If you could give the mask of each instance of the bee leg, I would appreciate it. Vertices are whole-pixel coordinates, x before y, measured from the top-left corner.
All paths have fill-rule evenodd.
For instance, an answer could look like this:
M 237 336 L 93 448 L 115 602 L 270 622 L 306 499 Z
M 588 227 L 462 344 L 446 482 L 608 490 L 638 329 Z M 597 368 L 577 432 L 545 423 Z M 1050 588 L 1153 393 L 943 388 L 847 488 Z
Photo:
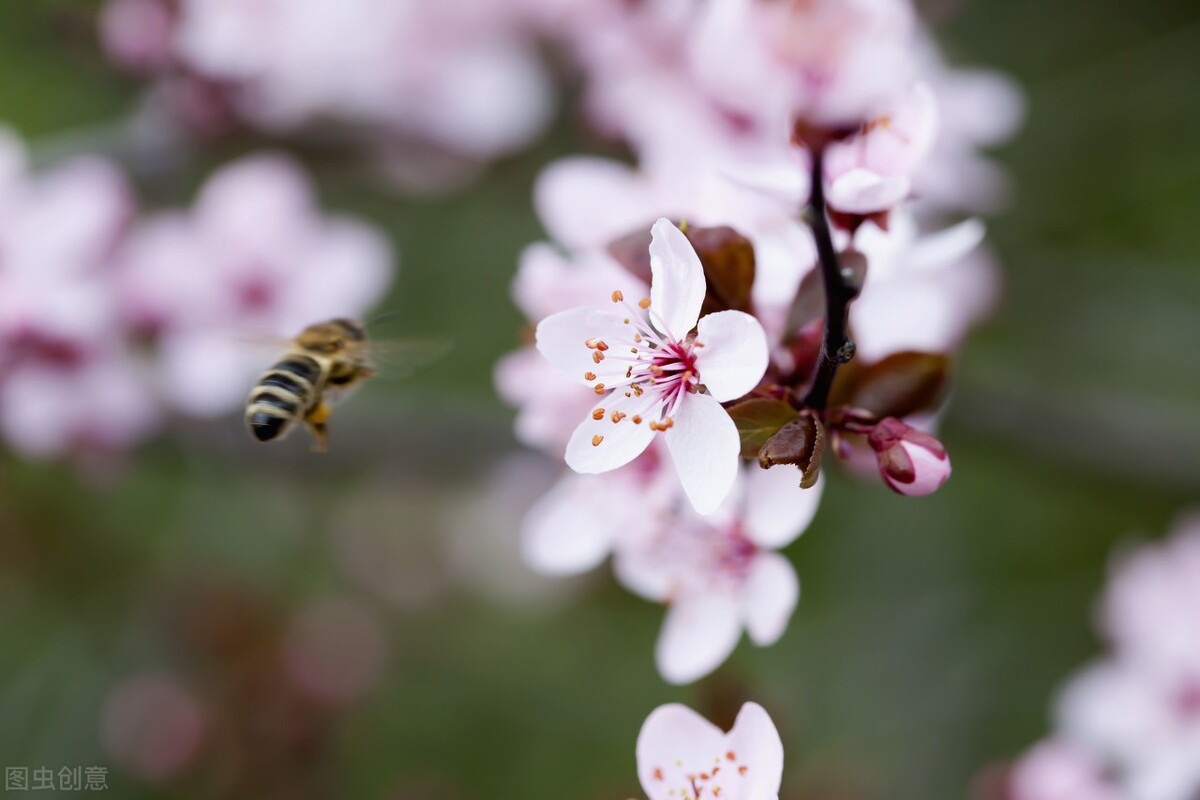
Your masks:
M 313 452 L 326 452 L 328 448 L 327 422 L 331 412 L 330 407 L 323 402 L 316 405 L 306 416 L 304 420 L 314 438 L 313 447 Z

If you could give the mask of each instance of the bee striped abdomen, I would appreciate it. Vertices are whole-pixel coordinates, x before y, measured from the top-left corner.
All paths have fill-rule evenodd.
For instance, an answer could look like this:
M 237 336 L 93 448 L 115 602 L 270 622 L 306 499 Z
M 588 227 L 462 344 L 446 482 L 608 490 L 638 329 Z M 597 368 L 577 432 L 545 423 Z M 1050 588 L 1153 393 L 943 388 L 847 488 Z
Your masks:
M 322 379 L 323 369 L 316 360 L 306 355 L 292 354 L 280 361 L 261 376 L 251 393 L 245 416 L 248 427 L 255 438 L 263 442 L 273 440 L 287 433 L 295 422 L 306 414 L 313 405 L 319 394 L 318 388 Z

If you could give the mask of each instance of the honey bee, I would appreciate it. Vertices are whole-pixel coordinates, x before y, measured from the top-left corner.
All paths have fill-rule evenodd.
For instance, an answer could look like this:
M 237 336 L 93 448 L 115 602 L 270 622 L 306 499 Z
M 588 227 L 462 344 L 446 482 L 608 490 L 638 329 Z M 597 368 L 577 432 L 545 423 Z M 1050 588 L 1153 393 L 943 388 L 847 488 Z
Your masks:
M 328 442 L 327 424 L 334 401 L 377 374 L 370 358 L 370 347 L 364 326 L 353 320 L 338 318 L 308 326 L 292 342 L 292 349 L 260 376 L 250 393 L 245 412 L 245 421 L 252 436 L 262 443 L 285 438 L 298 423 L 303 422 L 313 436 L 315 451 L 325 452 Z

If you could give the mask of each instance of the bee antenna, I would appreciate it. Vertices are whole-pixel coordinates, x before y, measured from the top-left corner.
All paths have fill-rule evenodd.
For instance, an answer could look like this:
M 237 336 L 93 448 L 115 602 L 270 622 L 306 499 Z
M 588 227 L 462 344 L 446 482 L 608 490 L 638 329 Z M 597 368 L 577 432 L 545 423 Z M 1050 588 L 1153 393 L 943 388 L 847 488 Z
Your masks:
M 400 313 L 399 310 L 393 309 L 392 310 L 386 311 L 370 319 L 367 324 L 368 329 L 376 326 L 380 323 L 398 317 Z

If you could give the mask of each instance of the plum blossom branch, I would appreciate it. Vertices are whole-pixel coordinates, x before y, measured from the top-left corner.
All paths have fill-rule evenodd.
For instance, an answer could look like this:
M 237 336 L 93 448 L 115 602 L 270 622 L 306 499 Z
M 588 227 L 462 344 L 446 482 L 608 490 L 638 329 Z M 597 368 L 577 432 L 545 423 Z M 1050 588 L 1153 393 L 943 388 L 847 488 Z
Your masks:
M 824 186 L 824 145 L 816 145 L 811 148 L 811 187 L 808 208 L 810 223 L 816 244 L 825 298 L 825 315 L 824 336 L 813 380 L 803 404 L 818 411 L 824 411 L 839 366 L 853 358 L 855 347 L 848 334 L 848 317 L 850 303 L 858 296 L 858 290 L 849 280 L 849 275 L 842 270 L 833 242 L 827 211 Z

